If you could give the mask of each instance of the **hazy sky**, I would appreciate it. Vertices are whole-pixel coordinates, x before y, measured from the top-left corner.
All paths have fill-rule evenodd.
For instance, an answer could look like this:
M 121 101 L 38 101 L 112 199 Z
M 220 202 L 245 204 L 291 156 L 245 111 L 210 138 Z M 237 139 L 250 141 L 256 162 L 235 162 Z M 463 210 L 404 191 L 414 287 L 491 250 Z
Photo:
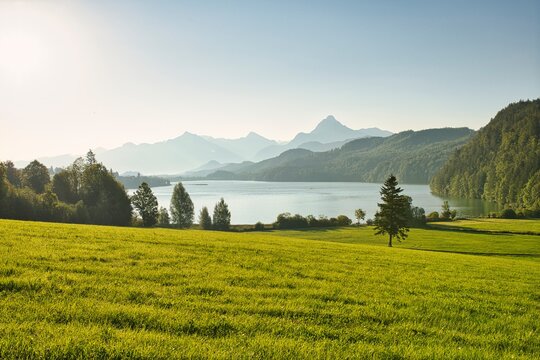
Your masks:
M 288 139 L 298 132 L 310 130 L 329 113 L 353 129 L 375 126 L 393 131 L 450 126 L 482 127 L 501 108 L 511 102 L 540 96 L 540 1 L 532 1 L 253 1 L 117 1 L 22 1 L 0 0 L 0 159 L 30 159 L 38 156 L 84 152 L 89 148 L 118 146 L 126 142 L 153 142 L 175 137 L 187 131 L 219 137 L 240 137 L 252 130 L 272 139 Z

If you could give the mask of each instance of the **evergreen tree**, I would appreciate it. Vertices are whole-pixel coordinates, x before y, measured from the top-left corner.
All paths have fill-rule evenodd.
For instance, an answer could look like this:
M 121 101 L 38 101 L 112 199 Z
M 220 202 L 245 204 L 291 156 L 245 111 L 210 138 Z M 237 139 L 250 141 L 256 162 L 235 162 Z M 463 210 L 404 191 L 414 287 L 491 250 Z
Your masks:
M 86 155 L 86 159 L 85 163 L 87 166 L 97 164 L 97 161 L 94 152 L 91 150 L 89 150 Z
M 200 212 L 199 217 L 199 225 L 200 225 L 202 229 L 207 230 L 212 229 L 212 220 L 209 214 L 207 207 L 205 205 Z
M 230 226 L 231 216 L 228 206 L 225 202 L 223 198 L 215 205 L 213 216 L 213 225 L 216 230 L 228 230 Z
M 391 175 L 385 182 L 380 191 L 382 202 L 378 204 L 379 210 L 375 215 L 375 234 L 379 234 L 383 235 L 388 234 L 389 238 L 388 246 L 392 248 L 392 241 L 394 237 L 400 241 L 406 238 L 409 230 L 410 212 L 411 214 L 409 197 L 400 194 L 404 190 L 399 187 L 395 176 Z
M 194 214 L 194 208 L 193 203 L 189 195 L 186 191 L 181 182 L 180 182 L 175 185 L 172 196 L 171 201 L 170 210 L 172 217 L 172 221 L 177 227 L 184 228 L 189 228 L 193 224 Z
M 445 200 L 443 203 L 442 208 L 442 210 L 440 214 L 441 218 L 446 219 L 450 219 L 452 214 L 448 201 Z
M 157 221 L 158 215 L 158 204 L 157 199 L 154 195 L 151 189 L 147 183 L 143 182 L 135 193 L 131 198 L 131 202 L 135 208 L 141 216 L 143 221 L 143 226 L 148 227 L 155 225 Z
M 158 225 L 161 226 L 169 226 L 170 224 L 170 219 L 168 210 L 164 207 L 160 207 L 158 217 Z

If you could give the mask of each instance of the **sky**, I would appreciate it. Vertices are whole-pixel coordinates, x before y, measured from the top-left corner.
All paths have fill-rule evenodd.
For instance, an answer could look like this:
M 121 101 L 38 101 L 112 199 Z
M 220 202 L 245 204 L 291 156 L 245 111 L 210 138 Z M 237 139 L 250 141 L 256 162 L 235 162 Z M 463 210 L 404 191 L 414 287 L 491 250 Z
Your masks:
M 38 0 L 0 0 L 0 160 L 22 160 L 67 153 L 80 154 L 91 148 L 113 148 L 128 142 L 155 142 L 176 137 L 187 131 L 216 137 L 237 138 L 253 131 L 271 139 L 288 140 L 301 131 L 309 131 L 330 113 L 350 128 L 377 127 L 395 132 L 438 127 L 483 127 L 501 109 L 512 102 L 540 97 L 540 1 L 532 1 L 316 1 L 236 1 Z

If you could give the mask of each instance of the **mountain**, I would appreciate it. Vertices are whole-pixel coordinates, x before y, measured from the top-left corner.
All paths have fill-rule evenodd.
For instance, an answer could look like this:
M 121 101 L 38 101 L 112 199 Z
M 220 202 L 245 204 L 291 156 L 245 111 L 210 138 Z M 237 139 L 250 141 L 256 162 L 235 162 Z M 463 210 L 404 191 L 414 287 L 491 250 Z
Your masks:
M 351 140 L 359 138 L 372 137 L 384 137 L 392 135 L 391 132 L 374 128 L 354 130 L 349 128 L 336 120 L 334 116 L 329 115 L 318 124 L 315 129 L 308 133 L 299 133 L 288 143 L 280 145 L 275 144 L 263 149 L 256 154 L 255 159 L 259 161 L 277 156 L 287 150 L 298 148 L 309 149 L 307 150 L 320 151 L 315 149 L 323 149 L 324 152 L 335 147 L 316 145 L 319 144 L 333 144 L 336 148 Z
M 486 199 L 502 205 L 536 210 L 540 210 L 540 98 L 533 101 L 523 101 L 511 104 L 497 113 L 495 117 L 483 128 L 476 135 L 468 144 L 455 152 L 433 178 L 430 185 L 433 192 L 444 195 Z
M 408 183 L 427 184 L 436 171 L 442 166 L 448 157 L 458 148 L 464 145 L 475 132 L 469 128 L 444 128 L 418 131 L 406 131 L 387 137 L 371 137 L 354 140 L 345 144 L 339 149 L 318 153 L 303 149 L 295 149 L 289 150 L 274 158 L 241 167 L 235 170 L 224 167 L 217 173 L 210 174 L 209 178 L 217 179 L 221 177 L 231 179 L 274 181 L 348 181 L 383 182 L 389 174 L 393 173 L 401 182 Z
M 375 128 L 367 129 L 353 130 L 336 120 L 334 116 L 330 115 L 317 125 L 315 129 L 309 133 L 298 133 L 295 137 L 288 145 L 293 147 L 297 147 L 302 144 L 312 142 L 329 143 L 339 141 L 368 137 L 375 137 L 373 136 L 382 137 L 392 135 L 391 132 L 386 131 Z
M 282 144 L 250 131 L 247 136 L 236 139 L 215 138 L 208 136 L 201 136 L 186 132 L 181 136 L 168 140 L 151 144 L 139 144 L 127 143 L 117 148 L 107 150 L 100 148 L 94 150 L 98 160 L 108 167 L 120 173 L 129 172 L 136 174 L 141 173 L 146 175 L 157 174 L 182 174 L 190 176 L 206 176 L 211 172 L 232 163 L 242 163 L 242 167 L 246 165 L 245 161 L 262 160 L 274 157 L 289 149 L 302 148 L 314 151 L 327 151 L 341 146 L 352 139 L 369 136 L 385 136 L 391 133 L 376 128 L 353 130 L 339 123 L 333 116 L 329 116 L 318 124 L 316 128 L 310 133 L 300 133 L 290 142 Z M 63 155 L 55 157 L 41 158 L 37 159 L 49 167 L 64 167 L 72 163 L 79 156 L 73 155 Z M 19 167 L 25 167 L 30 161 L 20 161 L 15 163 Z M 232 166 L 236 172 L 238 167 Z
M 199 166 L 211 160 L 222 162 L 237 162 L 242 161 L 241 157 L 222 147 L 212 143 L 197 135 L 186 132 L 177 138 L 152 144 L 141 144 L 137 145 L 130 143 L 125 144 L 121 147 L 104 152 L 98 157 L 98 160 L 118 172 L 131 171 L 135 170 L 144 174 L 153 174 L 164 173 L 177 174 Z
M 270 140 L 260 135 L 253 132 L 250 132 L 247 136 L 237 139 L 230 139 L 216 138 L 205 136 L 204 138 L 208 141 L 242 157 L 245 160 L 249 160 L 253 158 L 253 156 L 263 149 L 271 146 L 278 145 L 277 141 Z
M 223 164 L 217 161 L 213 160 L 211 160 L 203 165 L 191 170 L 185 172 L 181 174 L 182 176 L 187 177 L 204 177 L 214 172 L 219 169 L 224 167 L 228 165 L 227 164 Z

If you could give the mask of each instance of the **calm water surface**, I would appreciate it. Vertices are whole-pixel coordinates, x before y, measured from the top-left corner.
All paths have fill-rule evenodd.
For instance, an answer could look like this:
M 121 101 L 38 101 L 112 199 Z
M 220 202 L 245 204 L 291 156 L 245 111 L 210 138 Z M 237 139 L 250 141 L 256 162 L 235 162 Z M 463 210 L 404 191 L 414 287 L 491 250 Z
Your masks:
M 377 209 L 377 204 L 380 200 L 379 192 L 381 184 L 364 183 L 312 182 L 269 182 L 247 181 L 184 181 L 184 186 L 190 195 L 194 204 L 197 218 L 200 210 L 203 206 L 207 206 L 211 214 L 216 203 L 222 196 L 229 206 L 232 216 L 232 224 L 253 224 L 258 221 L 269 223 L 274 222 L 278 214 L 285 212 L 304 215 L 324 215 L 331 217 L 343 214 L 354 219 L 354 209 L 363 208 L 367 213 L 367 218 L 372 218 Z M 442 204 L 445 199 L 431 194 L 428 185 L 400 185 L 404 190 L 404 194 L 411 196 L 415 206 L 423 207 L 427 213 L 440 210 Z M 475 216 L 485 214 L 490 211 L 496 211 L 494 205 L 478 200 L 448 199 L 451 207 L 457 209 L 460 216 Z M 153 191 L 157 198 L 160 206 L 168 208 L 174 185 L 163 187 L 154 187 Z M 135 190 L 129 190 L 131 195 Z

